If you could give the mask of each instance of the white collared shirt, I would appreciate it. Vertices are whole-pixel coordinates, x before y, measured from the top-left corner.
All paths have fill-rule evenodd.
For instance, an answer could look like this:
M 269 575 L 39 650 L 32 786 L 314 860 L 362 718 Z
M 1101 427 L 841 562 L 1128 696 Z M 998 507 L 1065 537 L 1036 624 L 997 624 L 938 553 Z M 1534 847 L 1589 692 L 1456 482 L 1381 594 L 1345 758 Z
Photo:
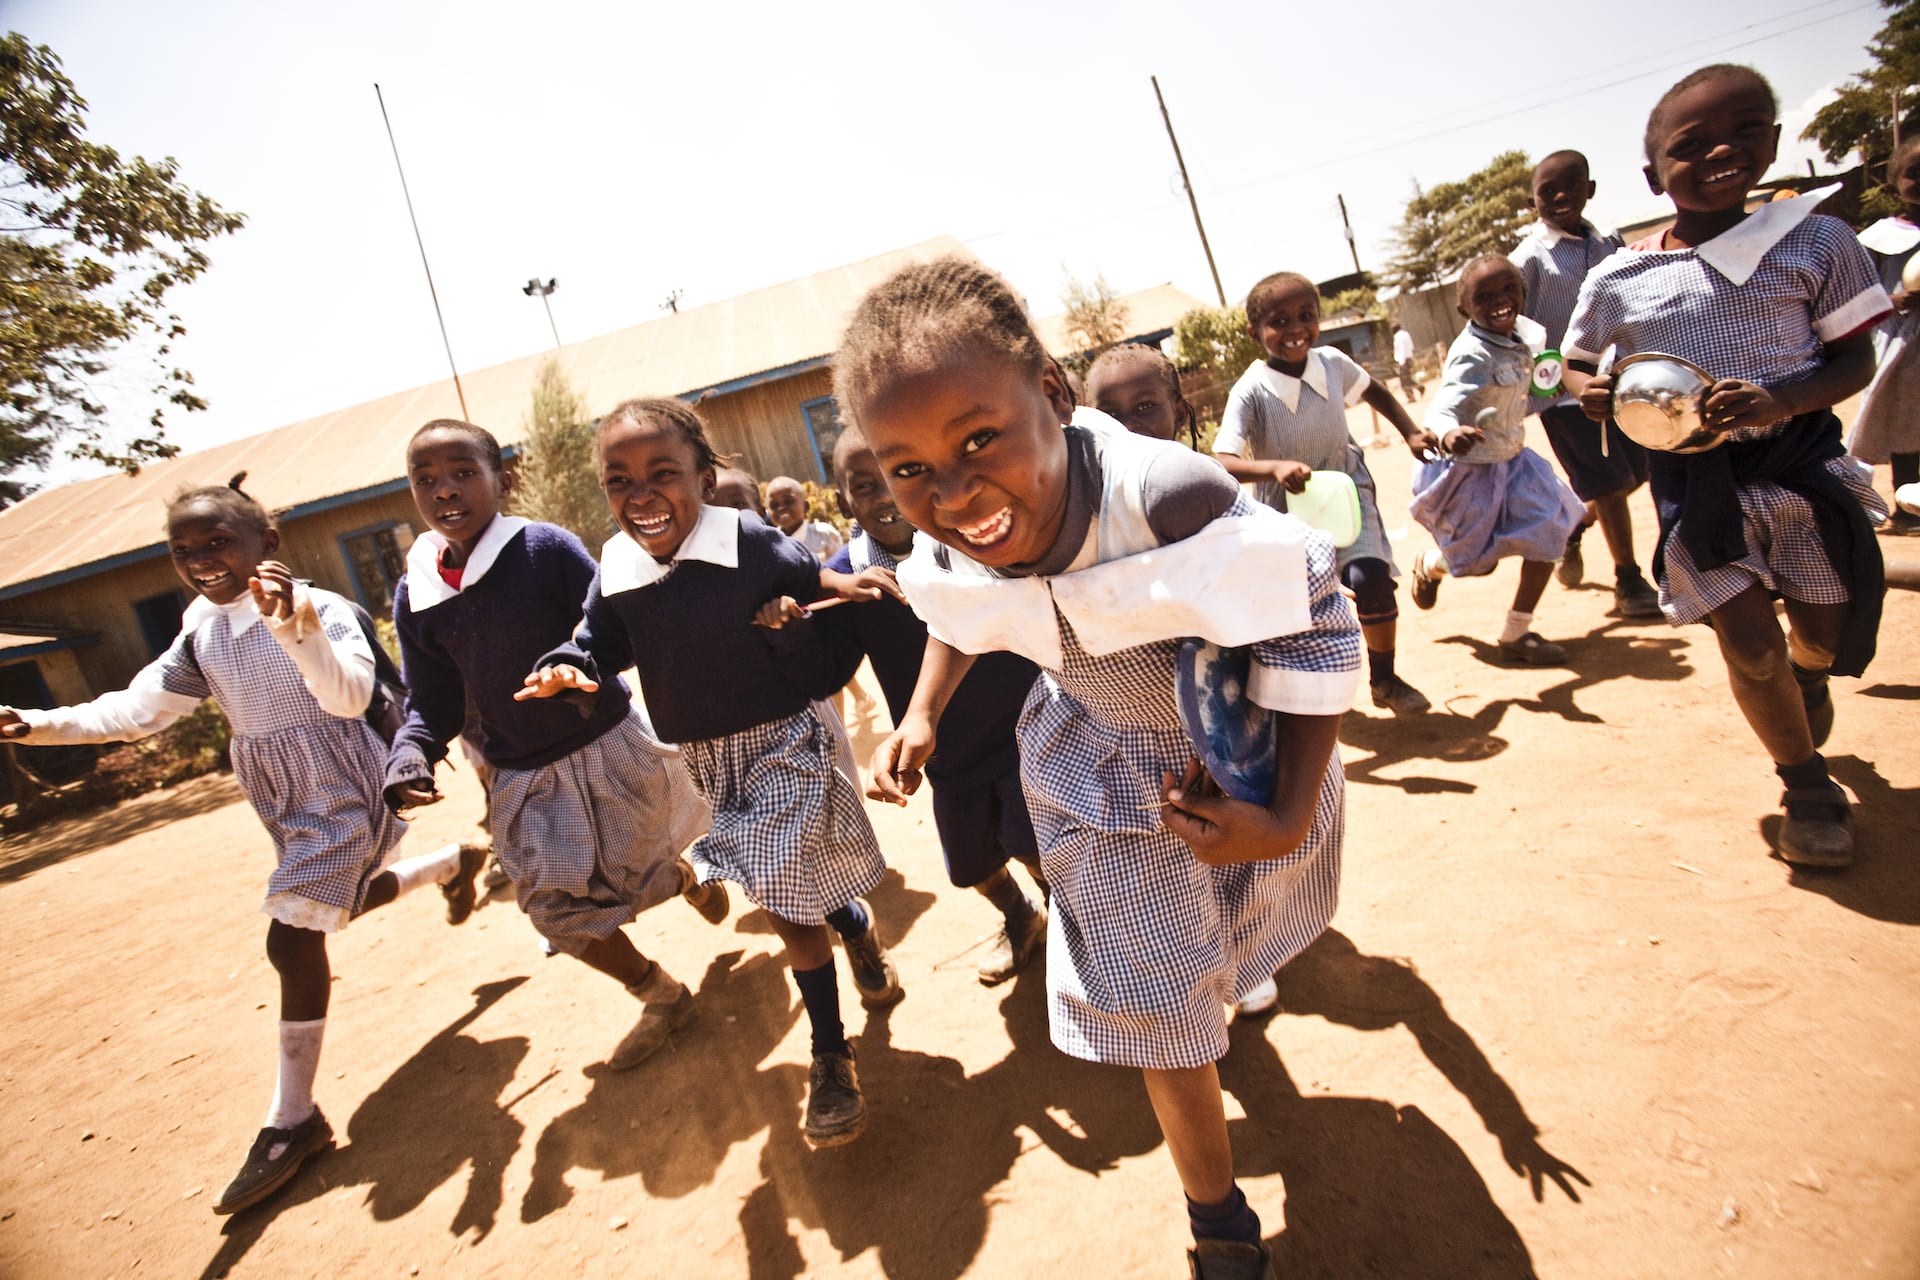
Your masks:
M 519 517 L 496 515 L 474 545 L 461 569 L 461 585 L 455 588 L 440 575 L 439 566 L 450 541 L 431 529 L 417 537 L 408 552 L 406 570 L 409 609 L 416 612 L 434 607 L 469 589 L 484 577 L 508 542 L 531 522 Z
M 727 568 L 739 568 L 740 511 L 734 508 L 703 505 L 697 522 L 667 562 L 658 561 L 625 531 L 617 532 L 603 545 L 601 557 L 601 592 L 604 596 L 651 586 L 668 575 L 676 562 L 694 559 Z

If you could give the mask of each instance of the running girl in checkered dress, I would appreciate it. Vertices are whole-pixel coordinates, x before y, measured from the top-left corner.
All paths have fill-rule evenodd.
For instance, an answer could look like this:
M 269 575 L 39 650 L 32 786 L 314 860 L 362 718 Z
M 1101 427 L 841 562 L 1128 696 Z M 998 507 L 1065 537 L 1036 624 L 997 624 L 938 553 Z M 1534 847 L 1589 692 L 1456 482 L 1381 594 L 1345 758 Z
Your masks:
M 1905 140 L 1889 161 L 1890 180 L 1904 207 L 1899 215 L 1884 218 L 1862 231 L 1859 238 L 1878 270 L 1882 286 L 1890 293 L 1894 311 L 1875 330 L 1876 373 L 1863 398 L 1848 438 L 1848 450 L 1870 464 L 1890 464 L 1894 490 L 1920 482 L 1920 298 L 1903 286 L 1903 274 L 1920 250 L 1920 136 Z M 1907 536 L 1920 535 L 1920 517 L 1896 509 L 1879 532 Z
M 429 530 L 414 541 L 393 608 L 408 687 L 407 716 L 388 758 L 385 795 L 396 810 L 438 801 L 432 772 L 462 728 L 469 701 L 478 709 L 480 749 L 493 773 L 488 810 L 496 850 L 526 913 L 553 947 L 620 981 L 642 1005 L 641 1015 L 607 1060 L 614 1070 L 630 1069 L 655 1054 L 696 1012 L 692 992 L 636 949 L 621 928 L 649 907 L 681 895 L 713 924 L 725 919 L 728 903 L 723 884 L 703 885 L 680 852 L 708 828 L 709 814 L 673 748 L 661 745 L 617 676 L 603 682 L 584 708 L 513 697 L 527 670 L 573 635 L 595 572 L 595 562 L 576 536 L 555 526 L 498 513 L 513 484 L 494 436 L 469 422 L 441 418 L 419 428 L 408 445 L 407 468 L 415 505 Z
M 598 449 L 602 480 L 619 531 L 605 545 L 576 636 L 542 657 L 518 696 L 590 703 L 602 683 L 629 666 L 636 668 L 648 710 L 662 740 L 679 744 L 694 781 L 713 809 L 712 829 L 689 850 L 700 881 L 732 880 L 767 914 L 783 943 L 812 1025 L 813 1058 L 803 1134 L 816 1148 L 851 1142 L 865 1129 L 866 1111 L 842 1020 L 828 924 L 842 939 L 861 1000 L 871 1008 L 892 1004 L 902 993 L 870 908 L 860 897 L 879 882 L 886 867 L 856 787 L 836 766 L 834 734 L 811 704 L 834 689 L 835 665 L 807 619 L 776 629 L 753 625 L 762 605 L 783 595 L 811 603 L 827 591 L 852 599 L 875 599 L 891 574 L 840 575 L 824 569 L 803 546 L 746 512 L 710 504 L 718 460 L 697 412 L 676 399 L 641 399 L 623 403 L 601 420 Z
M 1335 731 L 1358 686 L 1359 626 L 1337 583 L 1334 550 L 1326 538 L 1247 499 L 1219 465 L 1175 444 L 1081 424 L 1015 293 L 977 262 L 950 258 L 907 268 L 868 294 L 856 308 L 834 362 L 838 403 L 867 438 L 901 512 L 921 531 L 900 579 L 931 635 L 919 683 L 901 727 L 875 752 L 873 795 L 900 803 L 917 785 L 947 699 L 979 653 L 1010 648 L 1041 667 L 1018 724 L 1022 783 L 1053 899 L 1047 953 L 1051 1037 L 1060 1049 L 1083 1059 L 1139 1068 L 1189 1201 L 1198 1275 L 1270 1275 L 1258 1219 L 1235 1184 L 1215 1061 L 1227 1050 L 1226 1004 L 1249 993 L 1322 931 L 1336 904 L 1344 807 Z M 1275 798 L 1265 807 L 1222 797 L 1208 788 L 1174 705 L 1180 638 L 1198 633 L 1253 648 L 1252 701 L 1279 712 L 1281 747 Z
M 1828 675 L 1859 675 L 1873 655 L 1883 589 L 1883 567 L 1872 527 L 1887 515 L 1866 467 L 1843 454 L 1834 404 L 1865 386 L 1873 371 L 1872 326 L 1892 309 L 1871 262 L 1845 223 L 1812 212 L 1821 196 L 1776 201 L 1748 214 L 1747 193 L 1774 162 L 1779 134 L 1776 99 L 1766 80 L 1747 67 L 1715 64 L 1683 78 L 1654 107 L 1644 135 L 1649 185 L 1675 202 L 1674 226 L 1593 268 L 1567 329 L 1570 384 L 1596 422 L 1610 413 L 1612 379 L 1595 374 L 1605 353 L 1660 352 L 1685 358 L 1718 377 L 1705 404 L 1707 422 L 1726 442 L 1704 453 L 1653 453 L 1651 480 L 1662 531 L 1654 565 L 1666 617 L 1676 625 L 1708 621 L 1725 659 L 1734 698 L 1786 784 L 1778 853 L 1792 864 L 1838 866 L 1852 861 L 1853 837 L 1848 803 L 1819 753 L 1834 719 Z M 1773 598 L 1783 598 L 1790 631 L 1783 635 Z
M 459 924 L 471 913 L 485 849 L 453 846 L 383 867 L 405 828 L 379 799 L 386 747 L 364 717 L 375 689 L 373 652 L 356 616 L 341 596 L 296 582 L 287 566 L 269 558 L 279 547 L 278 532 L 260 503 L 231 486 L 183 490 L 167 507 L 167 541 L 175 571 L 198 598 L 187 608 L 179 637 L 126 688 L 77 706 L 48 710 L 0 709 L 0 732 L 29 744 L 130 741 L 158 732 L 212 696 L 230 722 L 233 776 L 265 825 L 277 858 L 261 911 L 270 917 L 265 950 L 280 979 L 279 1068 L 274 1099 L 242 1169 L 213 1208 L 228 1214 L 257 1203 L 289 1181 L 307 1157 L 331 1144 L 332 1129 L 312 1098 L 331 989 L 326 937 L 358 915 L 430 883 L 447 892 L 450 923 Z

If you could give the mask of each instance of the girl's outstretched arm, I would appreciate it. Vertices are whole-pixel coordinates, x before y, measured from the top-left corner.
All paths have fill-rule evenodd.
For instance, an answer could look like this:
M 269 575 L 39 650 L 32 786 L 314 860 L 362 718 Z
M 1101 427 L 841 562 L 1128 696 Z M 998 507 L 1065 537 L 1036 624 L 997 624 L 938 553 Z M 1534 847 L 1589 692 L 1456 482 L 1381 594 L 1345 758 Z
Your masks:
M 938 722 L 955 691 L 976 660 L 974 656 L 964 653 L 930 635 L 911 702 L 900 724 L 876 750 L 871 762 L 872 781 L 867 790 L 868 797 L 905 806 L 907 799 L 919 786 L 922 766 L 933 754 Z
M 1399 401 L 1385 385 L 1378 381 L 1371 381 L 1360 397 L 1368 406 L 1387 418 L 1401 435 L 1416 458 L 1421 458 L 1428 450 L 1438 450 L 1438 440 L 1433 434 L 1415 422 Z

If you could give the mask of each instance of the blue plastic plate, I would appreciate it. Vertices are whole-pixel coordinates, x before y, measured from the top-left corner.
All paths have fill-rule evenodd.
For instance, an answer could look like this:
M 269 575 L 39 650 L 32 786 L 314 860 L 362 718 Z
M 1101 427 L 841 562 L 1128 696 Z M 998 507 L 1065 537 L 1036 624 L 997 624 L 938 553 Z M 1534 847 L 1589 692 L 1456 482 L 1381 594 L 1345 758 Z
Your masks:
M 1277 777 L 1277 723 L 1274 713 L 1252 702 L 1246 693 L 1252 655 L 1249 647 L 1225 648 L 1196 637 L 1183 640 L 1176 661 L 1177 706 L 1196 755 L 1225 795 L 1265 806 L 1272 801 Z

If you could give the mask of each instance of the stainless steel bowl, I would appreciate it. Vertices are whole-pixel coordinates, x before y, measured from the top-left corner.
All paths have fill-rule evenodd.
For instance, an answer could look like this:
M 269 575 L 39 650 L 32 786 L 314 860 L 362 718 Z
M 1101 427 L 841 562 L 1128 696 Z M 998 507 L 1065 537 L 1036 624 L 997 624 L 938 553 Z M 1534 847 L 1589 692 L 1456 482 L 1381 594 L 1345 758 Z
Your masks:
M 1706 429 L 1704 407 L 1707 394 L 1716 379 L 1703 369 L 1680 357 L 1647 351 L 1621 360 L 1613 368 L 1613 415 L 1621 430 L 1631 439 L 1647 448 L 1678 453 L 1700 453 L 1722 444 L 1725 435 Z

